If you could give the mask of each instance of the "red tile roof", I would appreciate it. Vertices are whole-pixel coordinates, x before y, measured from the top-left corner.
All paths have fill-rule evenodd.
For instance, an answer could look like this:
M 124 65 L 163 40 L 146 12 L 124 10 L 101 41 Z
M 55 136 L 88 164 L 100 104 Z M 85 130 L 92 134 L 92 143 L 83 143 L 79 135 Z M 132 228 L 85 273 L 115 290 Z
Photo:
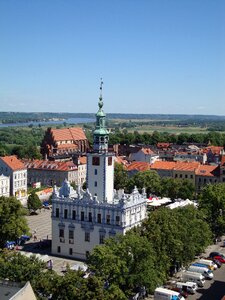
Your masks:
M 76 170 L 77 168 L 77 167 L 72 161 L 64 162 L 53 161 L 39 160 L 27 160 L 29 161 L 24 161 L 24 163 L 28 169 L 37 169 L 42 170 L 40 169 L 51 171 L 67 171 Z
M 75 144 L 61 144 L 56 147 L 59 149 L 76 149 L 79 147 Z
M 204 152 L 207 153 L 210 151 L 214 154 L 219 155 L 220 155 L 221 151 L 223 148 L 224 147 L 218 146 L 209 146 L 205 148 L 204 147 Z
M 57 141 L 74 140 L 85 140 L 87 139 L 85 133 L 82 128 L 78 127 L 73 127 L 75 128 L 57 129 L 51 129 L 52 134 L 56 142 Z
M 126 160 L 124 156 L 116 156 L 115 159 L 115 163 L 121 164 L 125 166 L 128 165 L 128 161 Z
M 161 142 L 157 143 L 157 148 L 168 148 L 170 145 L 170 143 L 164 143 L 162 142 L 160 143 Z
M 199 165 L 199 166 L 195 173 L 196 175 L 207 176 L 214 176 L 213 172 L 218 168 L 218 166 L 206 165 Z
M 147 155 L 148 154 L 154 154 L 154 152 L 149 148 L 143 148 L 139 151 L 141 151 L 145 154 Z
M 87 157 L 85 156 L 80 156 L 82 157 L 79 157 L 80 162 L 83 166 L 83 164 L 87 164 Z
M 26 168 L 22 161 L 21 161 L 14 155 L 10 156 L 0 157 L 0 158 L 4 163 L 8 165 L 8 167 L 12 169 L 14 171 L 19 170 L 26 169 Z
M 135 170 L 139 171 L 143 171 L 150 170 L 150 164 L 146 162 L 137 162 L 136 161 L 132 162 L 129 166 L 128 164 L 127 169 L 129 171 Z
M 156 161 L 151 165 L 151 169 L 157 169 L 172 170 L 189 171 L 195 171 L 197 167 L 201 164 L 198 162 L 176 162 L 160 161 Z

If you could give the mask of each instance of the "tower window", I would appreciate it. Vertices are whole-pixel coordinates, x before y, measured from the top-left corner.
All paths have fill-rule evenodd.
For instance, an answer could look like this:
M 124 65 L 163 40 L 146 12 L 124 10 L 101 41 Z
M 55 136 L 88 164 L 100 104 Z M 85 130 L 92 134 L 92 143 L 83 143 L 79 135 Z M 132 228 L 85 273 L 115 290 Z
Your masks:
M 112 165 L 112 157 L 108 157 L 108 165 Z
M 94 165 L 99 166 L 100 164 L 100 158 L 98 157 L 93 157 L 92 160 L 92 165 Z
M 68 211 L 66 208 L 64 211 L 64 218 L 67 219 Z
M 56 218 L 59 218 L 59 208 L 56 208 Z
M 97 181 L 95 181 L 94 184 L 95 187 L 97 187 Z
M 82 210 L 81 215 L 81 221 L 84 221 L 84 212 Z
M 95 175 L 97 175 L 97 169 L 95 169 L 94 172 Z
M 69 248 L 69 255 L 72 255 L 73 253 L 73 249 L 71 248 Z
M 76 218 L 76 211 L 74 209 L 72 212 L 72 219 L 75 220 Z

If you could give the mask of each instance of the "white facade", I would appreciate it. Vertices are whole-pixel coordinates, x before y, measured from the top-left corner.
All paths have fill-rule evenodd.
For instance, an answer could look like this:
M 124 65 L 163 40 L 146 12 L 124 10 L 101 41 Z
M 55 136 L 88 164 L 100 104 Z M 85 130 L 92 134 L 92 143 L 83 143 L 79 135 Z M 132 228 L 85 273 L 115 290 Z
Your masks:
M 17 162 L 17 158 L 15 156 L 11 156 L 9 160 L 8 158 L 9 163 L 4 162 L 4 157 L 0 159 L 0 173 L 1 173 L 10 178 L 10 194 L 11 196 L 15 196 L 18 200 L 20 200 L 22 204 L 25 204 L 27 199 L 27 170 L 24 166 L 24 168 L 14 168 L 13 163 Z
M 137 161 L 146 162 L 151 164 L 158 160 L 159 160 L 159 155 L 158 155 L 154 153 L 149 149 L 140 149 L 139 151 L 135 153 L 131 153 L 129 159 L 131 161 Z
M 0 175 L 0 198 L 1 196 L 8 197 L 10 196 L 10 181 L 9 177 L 2 175 Z
M 124 193 L 123 191 L 115 192 L 114 196 L 113 203 L 104 202 L 100 202 L 87 191 L 79 189 L 76 193 L 66 180 L 59 192 L 55 189 L 53 195 L 52 220 L 52 253 L 58 255 L 69 256 L 81 260 L 85 259 L 95 246 L 103 243 L 105 238 L 111 237 L 118 233 L 125 234 L 125 232 L 135 226 L 139 225 L 146 216 L 146 194 L 144 189 L 141 195 L 136 188 L 133 191 L 130 195 Z

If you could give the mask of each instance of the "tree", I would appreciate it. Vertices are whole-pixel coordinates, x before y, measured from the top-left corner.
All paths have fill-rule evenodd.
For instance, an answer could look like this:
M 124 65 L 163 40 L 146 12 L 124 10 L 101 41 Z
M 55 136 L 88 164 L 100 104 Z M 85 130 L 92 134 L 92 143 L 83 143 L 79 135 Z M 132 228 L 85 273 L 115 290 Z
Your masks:
M 114 172 L 114 188 L 117 190 L 125 188 L 127 186 L 128 178 L 127 172 L 121 164 L 115 163 Z
M 129 179 L 127 186 L 129 191 L 131 192 L 135 185 L 139 189 L 146 188 L 147 195 L 148 194 L 156 194 L 156 195 L 160 194 L 161 185 L 160 184 L 160 178 L 156 171 L 150 170 L 146 170 L 148 171 L 139 172 Z
M 38 209 L 40 209 L 42 207 L 42 203 L 39 198 L 37 194 L 33 191 L 29 196 L 27 202 L 27 206 L 30 211 L 32 210 L 35 211 Z
M 29 230 L 28 229 L 27 223 L 25 218 L 26 212 L 25 210 L 19 201 L 14 197 L 0 197 L 0 247 L 2 248 L 7 240 L 15 240 L 23 234 L 28 234 Z
M 107 239 L 104 245 L 96 246 L 89 258 L 89 268 L 95 272 L 96 276 L 100 277 L 109 284 L 109 288 L 113 285 L 117 287 L 126 297 L 125 299 L 131 295 L 135 288 L 145 286 L 149 291 L 153 291 L 155 287 L 160 281 L 158 271 L 156 267 L 156 255 L 155 255 L 151 244 L 146 237 L 142 237 L 131 230 L 124 236 L 118 235 L 112 239 Z
M 225 233 L 225 184 L 220 183 L 218 184 L 209 185 L 205 186 L 199 196 L 199 208 L 204 214 L 206 219 L 210 225 L 211 229 L 215 236 L 219 236 Z
M 190 180 L 186 179 L 177 179 L 166 177 L 161 179 L 161 196 L 168 197 L 172 199 L 178 199 L 176 198 L 187 199 L 194 199 L 195 192 L 195 188 L 193 184 Z
M 33 280 L 33 279 L 38 277 L 44 269 L 46 265 L 46 264 L 42 262 L 37 258 L 34 255 L 29 258 L 25 256 L 18 252 L 14 252 L 6 250 L 0 254 L 0 278 L 4 278 L 3 279 L 7 278 L 12 281 L 20 282 L 24 282 Z

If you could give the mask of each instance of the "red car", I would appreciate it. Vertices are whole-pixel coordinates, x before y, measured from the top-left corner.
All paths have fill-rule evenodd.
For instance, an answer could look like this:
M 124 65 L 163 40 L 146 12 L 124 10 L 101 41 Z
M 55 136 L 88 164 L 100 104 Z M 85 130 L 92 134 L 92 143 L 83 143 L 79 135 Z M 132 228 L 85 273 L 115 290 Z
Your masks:
M 221 262 L 221 263 L 225 263 L 225 258 L 221 256 L 214 256 L 213 258 Z

